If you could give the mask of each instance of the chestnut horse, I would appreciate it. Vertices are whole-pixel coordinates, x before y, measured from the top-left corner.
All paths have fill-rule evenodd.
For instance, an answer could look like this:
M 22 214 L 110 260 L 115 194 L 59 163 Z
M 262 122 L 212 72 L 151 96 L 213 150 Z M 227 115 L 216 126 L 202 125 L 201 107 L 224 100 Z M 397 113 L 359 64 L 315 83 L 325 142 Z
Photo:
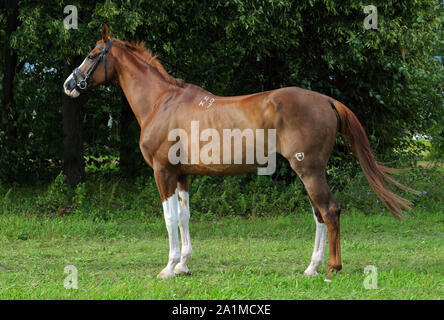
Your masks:
M 325 280 L 329 282 L 333 272 L 341 270 L 340 239 L 340 208 L 334 199 L 326 181 L 325 169 L 339 131 L 346 137 L 371 186 L 380 199 L 390 210 L 396 218 L 402 218 L 402 211 L 410 209 L 411 203 L 388 190 L 386 182 L 390 182 L 405 190 L 412 191 L 387 175 L 396 171 L 379 164 L 373 157 L 365 131 L 353 112 L 339 101 L 319 93 L 295 87 L 290 87 L 243 96 L 229 97 L 216 96 L 201 88 L 170 76 L 155 57 L 141 44 L 134 44 L 109 37 L 108 28 L 105 24 L 102 28 L 102 38 L 84 61 L 64 82 L 65 94 L 76 98 L 82 90 L 108 82 L 120 84 L 141 128 L 139 145 L 145 161 L 153 168 L 155 180 L 161 197 L 169 242 L 169 260 L 167 266 L 158 274 L 158 278 L 166 278 L 189 273 L 187 264 L 192 254 L 189 230 L 189 175 L 234 175 L 250 172 L 260 167 L 255 158 L 254 163 L 218 164 L 209 164 L 202 161 L 171 163 L 168 152 L 177 141 L 168 137 L 172 130 L 179 128 L 190 134 L 192 123 L 198 121 L 200 127 L 218 133 L 226 129 L 253 130 L 262 129 L 267 130 L 274 129 L 276 133 L 275 151 L 288 160 L 292 168 L 303 182 L 311 202 L 316 228 L 314 251 L 305 275 L 316 276 L 318 267 L 323 261 L 327 229 L 329 240 L 329 269 Z M 187 152 L 196 147 L 193 141 L 185 147 Z M 245 154 L 234 154 L 245 161 Z M 182 247 L 180 252 L 178 228 L 180 233 Z M 246 147 L 239 152 L 245 153 Z

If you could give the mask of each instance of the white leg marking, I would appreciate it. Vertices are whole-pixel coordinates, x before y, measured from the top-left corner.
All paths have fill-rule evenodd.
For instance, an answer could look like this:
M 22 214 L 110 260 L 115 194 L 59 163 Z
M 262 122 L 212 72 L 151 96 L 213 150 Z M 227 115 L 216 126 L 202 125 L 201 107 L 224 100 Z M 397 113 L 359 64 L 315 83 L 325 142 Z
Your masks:
M 176 266 L 174 270 L 175 274 L 188 274 L 189 272 L 187 265 L 188 260 L 191 258 L 192 254 L 191 239 L 190 240 L 189 225 L 190 212 L 189 207 L 189 193 L 185 191 L 179 191 L 178 211 L 179 227 L 180 231 L 182 248 L 180 262 Z
M 325 223 L 319 223 L 317 219 L 313 208 L 313 213 L 314 219 L 316 223 L 316 231 L 314 248 L 310 264 L 306 270 L 305 270 L 304 274 L 308 276 L 318 276 L 317 270 L 319 266 L 323 263 L 324 259 L 324 251 L 326 242 L 327 230 Z
M 159 273 L 157 277 L 164 279 L 176 276 L 173 271 L 176 265 L 180 260 L 180 250 L 178 232 L 178 215 L 177 211 L 178 207 L 178 194 L 176 189 L 174 194 L 162 203 L 163 206 L 165 222 L 168 233 L 170 250 L 169 251 L 169 261 L 166 267 Z

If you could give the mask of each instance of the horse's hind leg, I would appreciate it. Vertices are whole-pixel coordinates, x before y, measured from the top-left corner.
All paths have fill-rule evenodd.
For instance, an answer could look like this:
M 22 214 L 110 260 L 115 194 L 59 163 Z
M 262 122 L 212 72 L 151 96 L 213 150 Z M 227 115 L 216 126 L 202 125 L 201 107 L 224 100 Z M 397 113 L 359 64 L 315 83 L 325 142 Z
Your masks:
M 315 208 L 319 210 L 322 219 L 328 229 L 329 245 L 329 270 L 325 281 L 330 281 L 330 277 L 334 270 L 338 271 L 342 269 L 340 250 L 340 209 L 335 201 L 327 184 L 324 173 L 320 174 L 312 174 L 301 177 L 310 198 Z
M 330 277 L 334 270 L 338 271 L 342 269 L 340 249 L 340 209 L 333 197 L 326 181 L 324 169 L 315 166 L 311 167 L 303 167 L 293 160 L 289 160 L 292 167 L 297 173 L 303 182 L 306 189 L 315 212 L 320 212 L 320 217 L 316 217 L 318 221 L 322 220 L 325 224 L 328 230 L 329 244 L 329 269 L 328 274 L 325 280 L 330 282 Z M 320 249 L 320 243 L 318 243 L 318 249 Z M 323 231 L 320 231 L 320 238 Z M 316 249 L 316 242 L 315 244 L 315 251 Z
M 323 222 L 320 212 L 312 206 L 313 214 L 316 225 L 315 241 L 314 248 L 310 264 L 305 271 L 304 274 L 308 276 L 318 276 L 318 271 L 317 273 L 318 268 L 324 261 L 324 252 L 327 234 L 327 230 L 326 226 Z

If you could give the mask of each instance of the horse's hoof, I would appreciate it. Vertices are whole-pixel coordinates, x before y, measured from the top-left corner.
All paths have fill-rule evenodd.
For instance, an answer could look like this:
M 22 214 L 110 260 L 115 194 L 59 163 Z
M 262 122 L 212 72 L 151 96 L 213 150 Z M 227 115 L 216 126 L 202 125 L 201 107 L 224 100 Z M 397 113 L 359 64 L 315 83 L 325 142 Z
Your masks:
M 158 279 L 167 279 L 175 277 L 175 273 L 171 273 L 165 270 L 162 270 L 157 276 Z
M 174 273 L 177 275 L 188 275 L 191 273 L 186 265 L 182 265 L 178 264 L 174 269 Z
M 314 277 L 318 276 L 318 272 L 315 270 L 308 268 L 307 268 L 304 273 L 305 276 Z

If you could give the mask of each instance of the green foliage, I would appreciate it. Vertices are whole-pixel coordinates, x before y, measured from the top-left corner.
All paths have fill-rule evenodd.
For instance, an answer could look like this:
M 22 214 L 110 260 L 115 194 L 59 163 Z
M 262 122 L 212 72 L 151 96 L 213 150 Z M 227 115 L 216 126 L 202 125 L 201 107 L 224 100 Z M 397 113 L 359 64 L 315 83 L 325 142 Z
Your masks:
M 104 155 L 97 157 L 90 155 L 92 156 L 85 156 L 86 170 L 86 171 L 91 173 L 110 172 L 108 173 L 117 172 L 118 170 L 118 157 L 116 156 L 110 156 Z M 102 152 L 105 153 L 106 155 L 106 152 Z
M 207 218 L 213 216 L 238 216 L 251 217 L 264 216 L 287 215 L 293 213 L 299 206 L 307 207 L 308 202 L 304 195 L 303 187 L 301 182 L 297 180 L 289 185 L 284 181 L 274 181 L 268 177 L 262 176 L 251 178 L 248 176 L 240 177 L 219 177 L 215 178 L 205 177 L 194 177 L 191 182 L 190 199 L 190 204 L 195 214 L 202 215 Z
M 354 111 L 365 127 L 378 158 L 385 161 L 397 160 L 407 150 L 422 149 L 411 136 L 418 134 L 431 136 L 436 155 L 442 154 L 444 118 L 443 97 L 444 70 L 442 64 L 432 56 L 443 54 L 443 4 L 434 0 L 406 1 L 373 1 L 378 9 L 379 30 L 366 30 L 363 26 L 365 1 L 306 0 L 300 1 L 272 0 L 186 1 L 169 0 L 161 1 L 131 0 L 77 1 L 79 30 L 66 30 L 63 26 L 63 9 L 70 1 L 40 2 L 21 0 L 19 4 L 20 27 L 12 34 L 10 47 L 17 51 L 20 60 L 29 62 L 17 73 L 14 96 L 18 107 L 15 125 L 18 131 L 18 139 L 11 139 L 0 126 L 0 180 L 13 181 L 52 180 L 60 171 L 62 164 L 61 104 L 62 64 L 78 55 L 86 56 L 100 37 L 100 25 L 108 23 L 112 35 L 124 40 L 143 41 L 155 52 L 170 73 L 221 95 L 235 95 L 273 89 L 285 86 L 297 86 L 318 91 L 342 101 Z M 120 88 L 110 86 L 93 90 L 87 94 L 88 101 L 84 108 L 84 124 L 85 152 L 87 157 L 118 157 L 119 151 Z M 344 149 L 336 147 L 332 167 L 341 167 L 347 158 Z M 296 177 L 286 164 L 280 164 L 277 180 Z M 5 26 L 4 12 L 0 12 L 0 34 L 4 34 Z M 145 167 L 142 157 L 138 157 L 140 167 Z M 133 139 L 137 141 L 137 129 Z
M 97 221 L 120 221 L 132 218 L 162 217 L 162 208 L 156 184 L 152 176 L 140 176 L 134 180 L 122 178 L 115 170 L 105 171 L 89 171 L 87 181 L 72 189 L 66 185 L 63 175 L 59 174 L 48 187 L 30 187 L 34 192 L 29 194 L 20 189 L 6 187 L 0 187 L 0 207 L 4 211 L 20 211 L 27 215 L 43 215 L 51 217 L 71 215 L 88 218 Z M 275 180 L 267 176 L 252 176 L 247 175 L 236 177 L 201 177 L 194 176 L 190 178 L 190 206 L 194 219 L 205 221 L 226 216 L 250 218 L 281 216 L 289 216 L 310 212 L 311 207 L 302 183 L 297 179 L 290 183 L 283 180 Z M 343 171 L 331 166 L 327 173 L 335 197 L 345 213 L 358 210 L 370 215 L 392 215 L 378 199 L 361 172 Z M 396 189 L 397 193 L 413 202 L 415 208 L 434 211 L 443 209 L 444 180 L 443 167 L 422 161 L 421 166 L 415 167 L 405 173 L 395 177 L 399 182 L 421 192 L 419 197 Z M 334 181 L 341 181 L 337 185 Z
M 73 204 L 77 206 L 82 206 L 87 198 L 87 195 L 86 184 L 83 182 L 77 185 L 75 189 L 75 195 L 73 198 Z
M 444 176 L 442 167 L 431 164 L 429 167 L 420 166 L 412 168 L 405 173 L 394 177 L 401 183 L 412 188 L 420 193 L 418 196 L 393 188 L 394 191 L 403 197 L 412 201 L 414 207 L 428 211 L 441 210 L 444 204 L 442 196 L 444 192 Z M 346 212 L 357 210 L 361 211 L 368 215 L 391 215 L 390 211 L 382 204 L 368 184 L 363 174 L 359 173 L 352 179 L 345 180 L 345 187 L 342 191 L 335 194 L 337 200 Z M 404 214 L 409 216 L 409 211 Z
M 71 199 L 70 198 L 72 192 L 66 184 L 62 173 L 61 172 L 49 186 L 46 193 L 37 197 L 36 204 L 37 214 L 46 214 L 50 216 L 61 215 L 64 212 L 61 210 L 66 210 L 67 206 Z

